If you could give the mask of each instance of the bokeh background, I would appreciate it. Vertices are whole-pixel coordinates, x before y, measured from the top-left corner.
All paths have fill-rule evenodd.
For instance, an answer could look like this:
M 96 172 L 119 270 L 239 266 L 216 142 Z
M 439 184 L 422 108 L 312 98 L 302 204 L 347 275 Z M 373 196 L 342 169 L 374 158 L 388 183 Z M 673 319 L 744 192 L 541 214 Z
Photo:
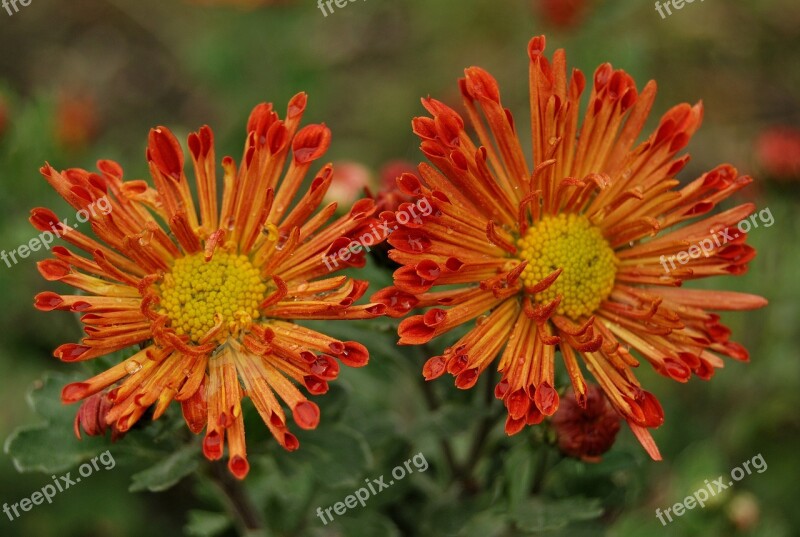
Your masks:
M 427 407 L 418 380 L 423 356 L 395 348 L 391 322 L 334 329 L 371 347 L 372 364 L 364 370 L 344 372 L 335 390 L 319 399 L 326 425 L 295 454 L 284 454 L 248 427 L 248 446 L 261 455 L 246 484 L 269 526 L 268 535 L 543 535 L 800 536 L 800 511 L 796 508 L 800 430 L 799 248 L 800 169 L 800 5 L 794 0 L 740 0 L 693 2 L 663 20 L 650 2 L 631 0 L 560 1 L 384 0 L 355 1 L 325 18 L 312 0 L 248 2 L 153 0 L 35 0 L 12 16 L 0 9 L 0 249 L 11 250 L 37 235 L 27 220 L 31 207 L 47 206 L 66 216 L 72 212 L 37 173 L 42 163 L 91 169 L 99 157 L 119 160 L 129 178 L 147 175 L 144 150 L 148 128 L 166 124 L 181 138 L 206 122 L 215 129 L 219 154 L 240 157 L 247 115 L 255 103 L 272 100 L 280 110 L 295 92 L 306 91 L 310 98 L 306 122 L 325 122 L 334 131 L 329 159 L 354 163 L 355 176 L 369 178 L 375 191 L 386 163 L 420 159 L 409 120 L 422 112 L 418 99 L 429 94 L 451 103 L 459 97 L 456 82 L 464 67 L 478 64 L 494 74 L 522 132 L 527 129 L 527 40 L 546 32 L 549 52 L 565 46 L 570 64 L 589 74 L 604 60 L 633 74 L 640 88 L 652 77 L 660 85 L 650 124 L 675 103 L 704 101 L 706 121 L 688 148 L 693 158 L 681 177 L 686 181 L 725 161 L 756 180 L 735 202 L 750 201 L 772 212 L 774 225 L 753 230 L 750 241 L 759 251 L 747 275 L 694 284 L 758 293 L 771 300 L 768 309 L 722 316 L 738 340 L 751 350 L 751 364 L 729 361 L 708 384 L 694 379 L 683 386 L 645 370 L 639 378 L 663 402 L 667 423 L 654 433 L 665 461 L 651 463 L 625 427 L 612 451 L 597 465 L 561 458 L 546 443 L 547 431 L 529 431 L 507 440 L 497 419 L 467 493 L 446 469 L 440 439 L 451 441 L 458 457 L 465 457 L 477 422 L 485 412 L 480 394 L 458 392 L 449 381 L 438 381 L 427 396 L 449 403 Z M 111 536 L 236 535 L 210 470 L 192 466 L 199 457 L 184 429 L 169 419 L 149 425 L 110 448 L 119 462 L 12 522 L 0 514 L 0 536 Z M 108 447 L 103 441 L 75 444 L 69 420 L 75 409 L 46 404 L 66 379 L 89 371 L 58 363 L 50 354 L 60 343 L 81 337 L 77 320 L 68 313 L 39 313 L 31 305 L 35 293 L 56 287 L 41 280 L 34 263 L 46 256 L 40 251 L 10 268 L 0 263 L 0 438 L 7 439 L 18 427 L 44 424 L 52 430 L 37 436 L 39 450 L 52 454 L 54 466 L 19 473 L 10 455 L 0 454 L 0 502 L 15 503 L 50 482 L 50 474 L 76 469 L 80 458 Z M 342 499 L 368 477 L 376 477 L 420 451 L 432 465 L 326 527 L 312 513 Z M 746 478 L 702 510 L 692 510 L 664 529 L 654 516 L 655 507 L 666 508 L 760 452 L 769 469 Z M 155 483 L 139 474 L 178 449 L 175 478 Z M 372 263 L 368 277 L 378 285 L 389 281 L 388 271 Z

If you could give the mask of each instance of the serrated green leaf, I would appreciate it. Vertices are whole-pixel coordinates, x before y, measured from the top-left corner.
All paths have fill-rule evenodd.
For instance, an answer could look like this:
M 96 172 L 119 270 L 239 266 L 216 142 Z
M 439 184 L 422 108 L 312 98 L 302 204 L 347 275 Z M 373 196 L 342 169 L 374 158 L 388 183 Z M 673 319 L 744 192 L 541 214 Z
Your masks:
M 72 467 L 98 454 L 106 447 L 100 438 L 86 438 L 82 441 L 75 438 L 71 426 L 67 427 L 51 424 L 20 427 L 11 434 L 5 443 L 5 451 L 12 459 L 17 470 L 21 472 L 38 471 L 45 473 L 59 472 Z
M 181 448 L 150 468 L 132 476 L 132 483 L 128 490 L 135 492 L 146 490 L 157 492 L 165 490 L 173 486 L 182 479 L 196 470 L 199 463 L 199 445 L 194 443 Z
M 8 437 L 3 449 L 12 459 L 19 472 L 38 471 L 46 473 L 59 472 L 72 467 L 96 455 L 108 447 L 108 441 L 104 438 L 84 437 L 82 441 L 75 437 L 73 427 L 74 414 L 79 408 L 75 405 L 62 405 L 60 398 L 61 389 L 66 384 L 78 378 L 50 372 L 41 381 L 36 383 L 28 394 L 28 403 L 37 414 L 46 419 L 44 423 L 22 426 L 18 428 Z
M 68 405 L 63 404 L 61 400 L 61 392 L 64 386 L 81 378 L 77 375 L 66 375 L 59 373 L 47 372 L 40 381 L 35 382 L 26 397 L 29 406 L 35 413 L 47 420 L 67 420 L 71 425 L 79 406 L 78 404 Z
M 318 479 L 323 482 L 329 487 L 354 485 L 372 464 L 372 456 L 371 451 L 362 434 L 342 425 L 333 425 L 317 432 L 300 443 L 304 447 L 296 453 L 296 462 L 310 463 Z
M 308 506 L 320 487 L 315 479 L 313 470 L 309 464 L 285 464 L 278 459 L 266 457 L 260 460 L 258 470 L 252 477 L 248 477 L 247 485 L 255 501 L 267 512 L 270 526 L 279 535 L 285 534 L 290 530 L 299 526 L 307 517 Z

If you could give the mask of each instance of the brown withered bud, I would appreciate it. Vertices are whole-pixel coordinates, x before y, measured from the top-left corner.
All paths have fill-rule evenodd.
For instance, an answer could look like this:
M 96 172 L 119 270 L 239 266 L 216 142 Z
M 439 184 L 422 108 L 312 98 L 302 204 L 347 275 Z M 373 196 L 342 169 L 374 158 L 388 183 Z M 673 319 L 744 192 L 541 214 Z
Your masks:
M 106 422 L 106 417 L 113 405 L 109 391 L 104 391 L 86 398 L 76 414 L 74 422 L 74 433 L 78 439 L 82 439 L 81 434 L 81 429 L 86 434 L 90 436 L 103 436 L 109 428 L 112 430 L 112 442 L 125 435 Z
M 595 385 L 589 385 L 587 389 L 585 408 L 581 407 L 571 391 L 561 399 L 559 408 L 551 420 L 556 432 L 559 449 L 568 456 L 580 459 L 586 462 L 600 462 L 600 456 L 611 448 L 620 429 L 620 417 L 607 401 L 600 388 Z

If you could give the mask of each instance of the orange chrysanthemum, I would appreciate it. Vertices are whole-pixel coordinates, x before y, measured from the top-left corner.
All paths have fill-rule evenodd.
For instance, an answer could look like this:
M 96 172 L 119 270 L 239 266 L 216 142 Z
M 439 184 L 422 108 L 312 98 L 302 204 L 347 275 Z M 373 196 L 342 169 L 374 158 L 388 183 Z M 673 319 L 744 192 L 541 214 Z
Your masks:
M 423 372 L 428 381 L 450 372 L 458 388 L 469 389 L 498 355 L 501 378 L 494 391 L 509 410 L 505 430 L 510 435 L 555 413 L 560 400 L 555 384 L 555 351 L 559 348 L 578 402 L 586 404 L 586 384 L 580 362 L 591 372 L 610 401 L 654 459 L 661 458 L 648 429 L 661 425 L 664 413 L 654 395 L 642 389 L 632 371 L 640 362 L 629 350 L 633 349 L 663 375 L 685 383 L 693 373 L 706 380 L 723 364 L 720 354 L 747 361 L 747 350 L 729 340 L 730 332 L 710 310 L 743 310 L 765 306 L 764 298 L 740 293 L 677 289 L 684 281 L 708 276 L 743 273 L 754 252 L 741 233 L 725 243 L 710 241 L 708 257 L 693 257 L 673 270 L 659 262 L 733 227 L 755 209 L 751 203 L 660 233 L 711 211 L 719 202 L 752 181 L 723 164 L 681 188 L 674 178 L 689 159 L 677 156 L 701 123 L 702 105 L 679 104 L 664 115 L 655 133 L 634 147 L 653 102 L 657 86 L 651 81 L 639 94 L 630 75 L 605 63 L 596 70 L 585 118 L 579 126 L 579 106 L 586 80 L 578 69 L 568 79 L 564 50 L 555 51 L 551 63 L 544 55 L 545 37 L 532 38 L 529 45 L 533 168 L 526 161 L 511 113 L 502 106 L 497 82 L 483 69 L 470 67 L 460 83 L 465 109 L 479 141 L 474 143 L 458 113 L 432 97 L 421 101 L 431 116 L 413 119 L 414 132 L 422 139 L 421 150 L 436 167 L 420 163 L 421 180 L 407 173 L 396 179 L 401 191 L 428 199 L 435 209 L 431 215 L 402 224 L 390 237 L 391 258 L 403 266 L 394 273 L 394 285 L 371 297 L 385 304 L 390 315 L 401 316 L 414 307 L 431 307 L 424 314 L 407 317 L 399 326 L 400 344 L 421 345 L 473 319 L 475 326 L 442 354 L 428 359 Z
M 47 164 L 41 170 L 46 179 L 70 205 L 88 215 L 99 242 L 71 228 L 48 209 L 34 208 L 30 220 L 38 230 L 55 232 L 89 255 L 85 257 L 62 246 L 53 247 L 55 258 L 39 262 L 39 270 L 47 280 L 64 282 L 87 293 L 67 296 L 45 291 L 34 299 L 37 309 L 80 311 L 87 335 L 81 342 L 61 345 L 53 354 L 67 363 L 87 360 L 137 345 L 137 353 L 93 378 L 64 387 L 61 399 L 68 404 L 105 391 L 107 401 L 101 413 L 116 435 L 125 432 L 154 404 L 154 419 L 162 415 L 172 400 L 180 401 L 187 424 L 195 434 L 206 428 L 203 449 L 208 459 L 221 459 L 227 434 L 230 472 L 242 479 L 248 471 L 241 401 L 247 395 L 278 442 L 288 451 L 298 448 L 298 440 L 287 430 L 286 417 L 277 396 L 290 408 L 296 424 L 306 430 L 317 426 L 320 411 L 296 386 L 303 386 L 312 394 L 325 393 L 340 369 L 337 361 L 359 368 L 368 362 L 368 350 L 358 342 L 343 342 L 291 322 L 297 319 L 364 319 L 383 314 L 382 304 L 353 305 L 367 289 L 367 283 L 342 276 L 330 277 L 321 257 L 350 243 L 351 237 L 376 223 L 374 202 L 361 199 L 348 213 L 325 226 L 336 210 L 335 202 L 316 212 L 333 176 L 331 164 L 324 166 L 301 197 L 296 195 L 313 162 L 323 156 L 330 143 L 330 131 L 325 125 L 310 125 L 298 130 L 306 104 L 306 94 L 297 94 L 289 103 L 286 119 L 281 120 L 270 104 L 256 105 L 249 119 L 243 161 L 238 169 L 232 157 L 223 158 L 223 196 L 219 209 L 213 134 L 207 125 L 189 135 L 188 146 L 196 177 L 199 216 L 184 171 L 184 155 L 176 138 L 164 126 L 151 130 L 146 154 L 155 189 L 142 180 L 123 180 L 122 167 L 111 161 L 98 162 L 99 174 L 73 168 L 60 173 Z M 75 422 L 90 433 L 106 429 L 86 417 L 100 414 L 93 410 Z M 364 266 L 363 251 L 337 263 L 336 267 Z M 89 210 L 94 205 L 105 207 L 106 211 Z

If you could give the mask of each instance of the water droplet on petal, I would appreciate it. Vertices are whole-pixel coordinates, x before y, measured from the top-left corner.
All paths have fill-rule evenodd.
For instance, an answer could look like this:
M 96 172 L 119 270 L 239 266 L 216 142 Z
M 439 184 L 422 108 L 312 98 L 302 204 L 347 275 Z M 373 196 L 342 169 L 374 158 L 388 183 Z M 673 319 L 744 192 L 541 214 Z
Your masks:
M 263 227 L 263 232 L 267 235 L 268 239 L 273 241 L 277 239 L 279 235 L 278 227 L 274 224 L 270 223 Z
M 134 374 L 139 371 L 142 367 L 140 363 L 135 360 L 128 360 L 125 365 L 125 368 L 129 375 L 130 374 Z

